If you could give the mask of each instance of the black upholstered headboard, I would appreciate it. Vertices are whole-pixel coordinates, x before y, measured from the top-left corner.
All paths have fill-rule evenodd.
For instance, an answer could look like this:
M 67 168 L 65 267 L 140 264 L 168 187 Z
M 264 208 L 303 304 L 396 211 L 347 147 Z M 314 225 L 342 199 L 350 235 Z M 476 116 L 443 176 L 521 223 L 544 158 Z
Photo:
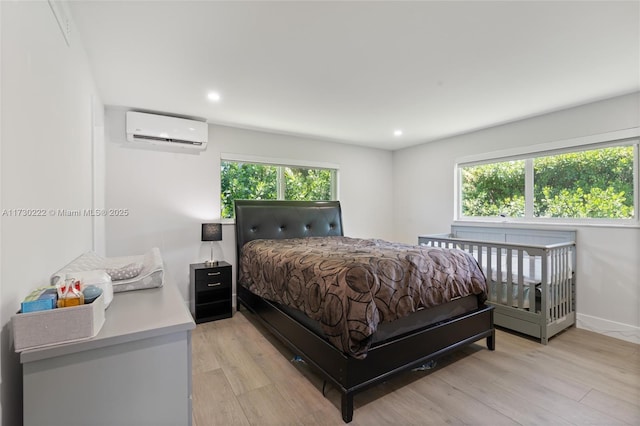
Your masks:
M 340 202 L 336 201 L 287 201 L 265 200 L 235 200 L 237 260 L 240 260 L 240 251 L 244 244 L 255 239 L 273 239 L 296 238 L 319 236 L 343 236 Z

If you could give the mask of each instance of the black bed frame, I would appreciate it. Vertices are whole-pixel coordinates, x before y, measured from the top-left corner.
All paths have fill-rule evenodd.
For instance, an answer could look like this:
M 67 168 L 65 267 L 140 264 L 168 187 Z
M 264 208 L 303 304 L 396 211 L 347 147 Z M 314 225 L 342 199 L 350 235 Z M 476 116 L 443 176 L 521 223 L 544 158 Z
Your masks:
M 486 338 L 487 346 L 490 350 L 495 350 L 495 333 L 493 317 L 493 307 L 483 305 L 471 312 L 453 317 L 447 320 L 373 346 L 369 350 L 365 359 L 359 360 L 346 355 L 323 338 L 290 316 L 276 304 L 255 295 L 238 283 L 237 288 L 238 309 L 242 305 L 257 316 L 266 327 L 286 345 L 315 369 L 341 392 L 341 409 L 344 422 L 351 422 L 353 415 L 353 395 L 387 379 L 393 375 L 426 363 L 456 349 Z M 235 204 L 237 259 L 240 260 L 240 250 L 246 242 L 256 239 L 275 239 L 320 236 L 343 235 L 340 204 L 336 201 L 324 202 L 289 201 L 260 201 L 236 200 Z

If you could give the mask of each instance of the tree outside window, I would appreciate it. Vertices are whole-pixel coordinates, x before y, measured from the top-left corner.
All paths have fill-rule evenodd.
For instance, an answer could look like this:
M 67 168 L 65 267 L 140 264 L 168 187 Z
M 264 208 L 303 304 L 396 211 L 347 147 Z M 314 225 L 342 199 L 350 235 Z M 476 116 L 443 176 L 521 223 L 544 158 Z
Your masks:
M 633 146 L 607 148 L 542 157 L 534 159 L 534 204 L 536 217 L 593 218 L 612 218 L 625 219 L 634 217 L 633 158 Z
M 300 167 L 255 163 L 246 163 L 222 160 L 221 165 L 221 218 L 234 218 L 233 204 L 235 199 L 274 200 L 304 200 L 311 201 L 332 200 L 336 199 L 335 192 L 337 170 L 333 169 Z
M 462 168 L 462 216 L 470 216 L 493 217 L 502 215 L 512 217 L 525 217 L 525 160 L 519 160 L 473 166 Z

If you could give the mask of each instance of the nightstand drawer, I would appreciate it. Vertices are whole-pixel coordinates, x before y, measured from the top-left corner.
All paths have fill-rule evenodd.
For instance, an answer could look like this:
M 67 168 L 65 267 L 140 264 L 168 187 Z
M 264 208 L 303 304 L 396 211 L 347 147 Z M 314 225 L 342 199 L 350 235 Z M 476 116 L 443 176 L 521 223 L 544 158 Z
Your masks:
M 219 291 L 225 291 L 231 288 L 231 282 L 218 276 L 219 277 L 213 277 L 206 280 L 196 281 L 195 288 L 196 292 L 205 292 L 214 290 Z
M 197 284 L 203 283 L 224 283 L 231 282 L 231 267 L 220 267 L 218 268 L 213 268 L 199 269 L 195 271 L 195 280 Z

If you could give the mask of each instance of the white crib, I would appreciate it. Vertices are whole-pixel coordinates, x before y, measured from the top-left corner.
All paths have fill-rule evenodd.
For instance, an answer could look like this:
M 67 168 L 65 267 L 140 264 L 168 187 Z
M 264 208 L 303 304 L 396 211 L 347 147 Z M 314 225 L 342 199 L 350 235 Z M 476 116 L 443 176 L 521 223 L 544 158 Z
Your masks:
M 575 323 L 575 298 L 576 230 L 550 230 L 515 228 L 504 226 L 472 226 L 452 225 L 450 234 L 427 235 L 419 236 L 419 244 L 435 247 L 456 248 L 471 253 L 476 259 L 486 275 L 489 289 L 487 303 L 495 306 L 494 319 L 496 324 L 540 339 L 541 343 L 546 344 L 551 337 Z

